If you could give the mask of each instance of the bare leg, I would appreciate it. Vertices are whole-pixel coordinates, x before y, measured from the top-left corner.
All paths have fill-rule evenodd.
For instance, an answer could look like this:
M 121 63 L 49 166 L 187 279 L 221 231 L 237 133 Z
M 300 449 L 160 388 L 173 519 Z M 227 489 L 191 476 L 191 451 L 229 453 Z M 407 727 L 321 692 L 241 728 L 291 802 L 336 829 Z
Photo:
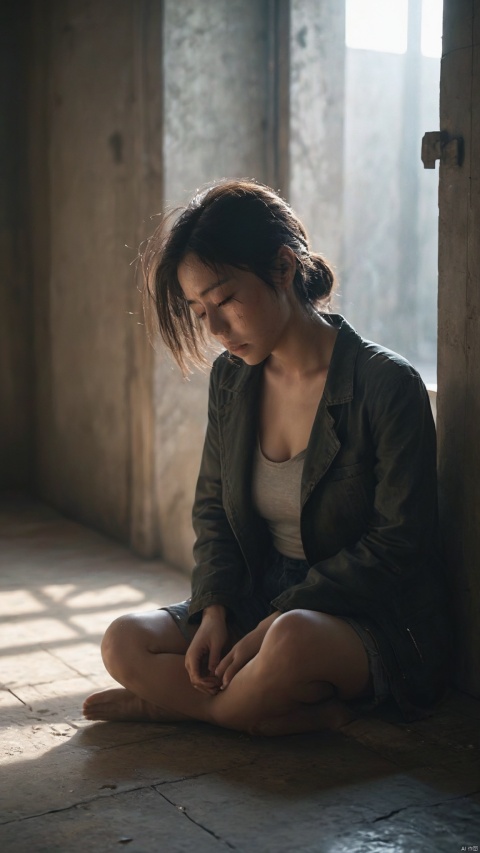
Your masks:
M 142 721 L 172 722 L 190 719 L 201 719 L 196 703 L 185 705 L 193 713 L 181 713 L 177 708 L 176 694 L 193 693 L 192 700 L 200 699 L 201 695 L 192 688 L 185 670 L 184 657 L 188 644 L 167 612 L 157 610 L 138 614 L 131 614 L 115 620 L 107 630 L 102 642 L 102 655 L 107 671 L 125 688 L 112 688 L 92 694 L 85 701 L 83 707 L 84 716 L 91 720 Z
M 327 699 L 324 701 L 309 705 L 300 705 L 297 709 L 282 715 L 270 718 L 253 725 L 250 730 L 250 734 L 269 736 L 277 736 L 291 734 L 311 732 L 317 732 L 324 729 L 331 730 L 336 730 L 356 719 L 354 712 L 344 703 L 335 699 Z
M 337 727 L 350 721 L 353 715 L 341 701 L 369 695 L 371 688 L 368 657 L 362 642 L 352 627 L 341 619 L 325 614 L 303 610 L 296 610 L 282 615 L 273 624 L 266 635 L 259 654 L 236 675 L 225 692 L 215 699 L 214 716 L 218 724 L 254 733 L 283 734 Z
M 358 635 L 348 624 L 334 617 L 310 611 L 293 611 L 277 619 L 268 632 L 259 654 L 238 673 L 225 691 L 213 697 L 199 692 L 192 687 L 184 666 L 184 656 L 187 645 L 170 616 L 166 612 L 156 611 L 116 620 L 106 634 L 102 649 L 106 666 L 112 676 L 125 685 L 126 691 L 105 691 L 88 698 L 85 704 L 85 713 L 88 719 L 136 719 L 170 721 L 197 719 L 235 729 L 268 734 L 285 734 L 291 732 L 317 730 L 347 721 L 344 707 L 337 702 L 325 703 L 335 693 L 341 700 L 365 695 L 369 686 L 368 658 Z

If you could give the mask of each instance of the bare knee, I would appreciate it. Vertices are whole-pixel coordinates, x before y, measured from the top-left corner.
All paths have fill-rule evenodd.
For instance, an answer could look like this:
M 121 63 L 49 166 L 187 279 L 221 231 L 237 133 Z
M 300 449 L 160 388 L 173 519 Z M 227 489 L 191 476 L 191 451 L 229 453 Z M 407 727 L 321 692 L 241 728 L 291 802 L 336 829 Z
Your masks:
M 282 614 L 273 624 L 266 636 L 265 651 L 269 651 L 271 659 L 276 661 L 276 670 L 280 679 L 291 679 L 298 684 L 302 680 L 308 683 L 326 683 L 334 686 L 338 691 L 339 698 L 352 698 L 363 693 L 368 688 L 370 679 L 368 658 L 362 641 L 352 626 L 340 618 L 320 612 L 298 609 Z
M 140 630 L 136 614 L 125 614 L 114 620 L 107 629 L 102 640 L 101 647 L 102 658 L 106 669 L 116 680 L 122 680 L 120 677 L 131 659 L 134 648 L 138 646 Z
M 282 670 L 293 675 L 297 671 L 298 666 L 305 660 L 305 656 L 312 652 L 312 615 L 311 611 L 297 609 L 284 613 L 276 619 L 267 633 L 261 652 L 262 664 L 269 669 L 271 661 L 275 660 L 275 669 L 277 673 Z M 316 638 L 318 642 L 318 614 L 314 614 L 317 620 L 316 629 Z
M 258 657 L 259 666 L 262 670 L 262 678 L 270 689 L 277 687 L 298 696 L 304 702 L 317 702 L 324 698 L 325 687 L 336 683 L 334 676 L 336 655 L 331 642 L 331 617 L 326 614 L 300 609 L 296 609 L 285 613 L 278 617 L 268 631 Z
M 101 652 L 106 669 L 116 680 L 125 685 L 134 683 L 139 671 L 147 661 L 151 661 L 151 656 L 164 653 L 184 655 L 188 647 L 188 643 L 182 636 L 171 616 L 164 609 L 126 614 L 114 620 L 105 633 L 101 646 Z
M 305 622 L 308 617 L 308 611 L 295 610 L 278 617 L 269 629 L 259 652 L 249 665 L 248 686 L 251 702 L 245 702 L 245 692 L 238 706 L 228 698 L 229 685 L 224 696 L 219 696 L 212 706 L 213 722 L 224 727 L 244 731 L 253 734 L 263 734 L 260 727 L 264 720 L 272 717 L 270 697 L 276 695 L 281 706 L 289 707 L 294 700 L 296 690 L 303 677 L 302 663 L 308 655 L 308 637 L 305 637 Z M 234 678 L 232 686 L 236 683 Z

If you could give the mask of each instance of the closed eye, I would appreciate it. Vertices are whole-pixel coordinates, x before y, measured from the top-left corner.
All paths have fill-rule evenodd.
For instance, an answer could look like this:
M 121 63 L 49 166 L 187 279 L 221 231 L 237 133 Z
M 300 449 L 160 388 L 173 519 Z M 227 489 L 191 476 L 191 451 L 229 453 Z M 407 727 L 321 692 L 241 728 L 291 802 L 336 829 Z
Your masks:
M 216 308 L 220 308 L 222 307 L 232 300 L 233 300 L 234 296 L 233 294 L 224 299 L 220 302 L 218 303 L 214 303 Z M 206 312 L 202 312 L 201 314 L 194 312 L 196 316 L 198 319 L 203 321 L 206 317 Z
M 233 295 L 231 295 L 220 301 L 222 302 L 217 303 L 215 307 L 219 308 L 224 306 L 226 304 L 233 299 Z

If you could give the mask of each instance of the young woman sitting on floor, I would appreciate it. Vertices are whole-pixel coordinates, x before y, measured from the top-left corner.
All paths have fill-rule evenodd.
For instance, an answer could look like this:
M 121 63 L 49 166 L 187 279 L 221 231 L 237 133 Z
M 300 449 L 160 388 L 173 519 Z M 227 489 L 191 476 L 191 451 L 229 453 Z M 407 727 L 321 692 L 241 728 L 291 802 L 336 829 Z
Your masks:
M 448 640 L 442 563 L 438 551 L 435 432 L 426 389 L 416 370 L 400 356 L 360 337 L 343 317 L 327 312 L 334 279 L 326 260 L 311 251 L 305 229 L 291 208 L 271 189 L 250 181 L 225 181 L 196 196 L 168 231 L 150 242 L 145 263 L 155 301 L 161 337 L 185 373 L 189 360 L 201 363 L 207 339 L 213 337 L 225 350 L 213 364 L 210 380 L 208 424 L 193 510 L 195 538 L 191 599 L 156 611 L 130 614 L 116 619 L 106 632 L 101 649 L 107 671 L 123 686 L 94 694 L 85 701 L 84 714 L 90 720 L 202 721 L 252 733 L 279 735 L 341 725 L 355 713 L 393 698 L 408 720 L 425 715 L 443 693 L 447 670 Z

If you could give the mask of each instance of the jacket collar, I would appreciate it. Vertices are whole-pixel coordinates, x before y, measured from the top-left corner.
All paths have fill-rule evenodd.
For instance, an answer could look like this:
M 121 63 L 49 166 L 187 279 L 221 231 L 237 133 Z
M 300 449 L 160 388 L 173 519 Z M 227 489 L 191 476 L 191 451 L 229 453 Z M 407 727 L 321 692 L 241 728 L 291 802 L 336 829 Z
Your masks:
M 323 396 L 326 405 L 330 406 L 350 402 L 353 398 L 355 364 L 361 341 L 360 337 L 350 324 L 341 315 L 333 314 L 323 314 L 324 319 L 339 330 L 334 347 Z
M 259 380 L 263 369 L 264 362 L 254 366 L 247 366 L 240 359 L 230 355 L 228 352 L 223 352 L 220 357 L 228 363 L 229 369 L 225 371 L 225 375 L 220 381 L 219 386 L 220 390 L 230 392 L 234 394 L 242 393 L 251 385 L 257 385 L 255 379 Z

